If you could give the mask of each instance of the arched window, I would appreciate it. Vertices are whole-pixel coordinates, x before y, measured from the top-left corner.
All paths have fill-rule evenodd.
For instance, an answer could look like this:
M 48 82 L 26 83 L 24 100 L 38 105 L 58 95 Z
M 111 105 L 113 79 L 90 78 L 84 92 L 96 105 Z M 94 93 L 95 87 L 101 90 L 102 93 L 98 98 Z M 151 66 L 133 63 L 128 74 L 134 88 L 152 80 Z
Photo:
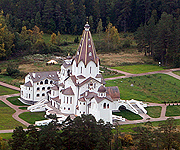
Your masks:
M 81 68 L 81 74 L 82 72 L 82 66 Z
M 40 83 L 42 86 L 43 82 L 43 81 L 41 81 Z
M 45 93 L 42 93 L 42 96 L 45 96 Z
M 44 92 L 45 88 L 45 87 L 43 87 L 42 89 Z
M 64 97 L 64 104 L 65 102 L 65 95 Z
M 38 87 L 37 90 L 38 91 L 41 89 Z
M 30 95 L 29 93 L 29 97 L 30 99 Z
M 90 75 L 91 73 L 91 66 L 90 68 Z
M 106 109 L 106 103 L 104 103 L 103 106 L 104 109 Z
M 50 90 L 50 87 L 46 88 L 49 90 Z
M 46 84 L 48 84 L 48 80 L 46 78 L 45 83 Z
M 67 98 L 67 105 L 68 103 L 68 96 Z
M 109 104 L 107 104 L 107 108 L 109 109 Z
M 54 82 L 51 80 L 50 83 L 51 84 Z
M 39 97 L 39 94 L 37 94 L 37 97 Z

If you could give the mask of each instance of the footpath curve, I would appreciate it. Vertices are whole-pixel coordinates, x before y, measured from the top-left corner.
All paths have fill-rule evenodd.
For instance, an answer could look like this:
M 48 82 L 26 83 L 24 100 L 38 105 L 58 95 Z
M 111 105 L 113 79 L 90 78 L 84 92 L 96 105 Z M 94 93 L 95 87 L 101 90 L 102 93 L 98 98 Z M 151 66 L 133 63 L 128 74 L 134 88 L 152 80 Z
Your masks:
M 20 94 L 19 93 L 17 94 L 6 95 L 0 96 L 0 100 L 10 107 L 16 111 L 12 116 L 13 118 L 26 126 L 29 126 L 30 124 L 20 118 L 19 117 L 20 114 L 26 112 L 28 112 L 28 110 L 23 110 L 19 109 L 20 106 L 13 105 L 13 104 L 9 102 L 6 98 L 10 97 L 19 96 Z

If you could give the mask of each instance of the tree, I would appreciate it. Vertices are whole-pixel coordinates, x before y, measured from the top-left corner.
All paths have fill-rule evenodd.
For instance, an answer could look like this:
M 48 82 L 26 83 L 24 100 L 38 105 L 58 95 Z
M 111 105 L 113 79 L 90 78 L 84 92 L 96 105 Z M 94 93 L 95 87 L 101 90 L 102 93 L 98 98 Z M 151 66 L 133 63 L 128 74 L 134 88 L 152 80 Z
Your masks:
M 39 150 L 48 150 L 55 149 L 57 150 L 62 148 L 62 143 L 60 135 L 57 131 L 58 131 L 58 129 L 55 122 L 52 122 L 45 126 L 42 126 L 40 131 L 39 132 L 39 140 L 38 144 Z
M 17 74 L 21 72 L 19 71 L 18 67 L 19 67 L 17 63 L 13 62 L 14 63 L 9 63 L 7 67 L 6 71 L 9 76 L 14 76 L 15 78 Z
M 26 134 L 27 138 L 22 147 L 27 150 L 37 150 L 38 148 L 39 137 L 39 133 L 36 128 L 35 126 L 31 125 L 29 126 L 28 127 L 28 131 L 27 129 Z
M 99 35 L 99 39 L 101 36 L 101 34 L 103 30 L 102 21 L 102 19 L 100 19 L 98 23 L 97 30 L 96 31 Z
M 26 132 L 24 131 L 22 126 L 18 126 L 20 127 L 16 127 L 14 131 L 13 130 L 12 139 L 10 142 L 10 145 L 12 149 L 13 150 L 24 150 L 24 148 L 22 147 L 24 143 L 25 142 L 27 137 L 26 136 Z
M 57 44 L 56 41 L 56 34 L 54 32 L 51 36 L 51 38 L 50 42 L 53 44 Z
M 115 26 L 112 26 L 112 23 L 109 23 L 106 29 L 106 37 L 105 41 L 106 41 L 108 46 L 108 50 L 109 52 L 111 47 L 112 48 L 111 51 L 115 50 L 113 51 L 117 50 L 117 49 L 120 39 L 118 31 Z
M 168 149 L 168 150 L 172 149 L 174 144 L 176 140 L 175 134 L 177 126 L 176 126 L 174 118 L 169 118 L 164 122 L 166 123 L 163 123 L 159 124 L 159 129 L 161 132 L 161 141 L 163 145 L 162 146 L 163 149 Z
M 61 134 L 65 148 L 68 149 L 82 150 L 87 149 L 85 150 L 100 149 L 109 149 L 110 147 L 111 132 L 111 127 L 108 125 L 104 124 L 104 122 L 102 121 L 96 122 L 94 116 L 90 115 L 82 115 L 81 117 L 77 117 L 73 120 L 72 120 L 69 118 L 67 118 L 63 124 L 62 129 L 62 134 Z
M 10 32 L 6 24 L 5 17 L 3 15 L 3 11 L 1 11 L 0 16 L 0 59 L 4 57 L 5 59 L 5 57 L 7 58 L 11 55 L 12 51 L 13 50 L 11 50 L 13 46 L 14 34 Z

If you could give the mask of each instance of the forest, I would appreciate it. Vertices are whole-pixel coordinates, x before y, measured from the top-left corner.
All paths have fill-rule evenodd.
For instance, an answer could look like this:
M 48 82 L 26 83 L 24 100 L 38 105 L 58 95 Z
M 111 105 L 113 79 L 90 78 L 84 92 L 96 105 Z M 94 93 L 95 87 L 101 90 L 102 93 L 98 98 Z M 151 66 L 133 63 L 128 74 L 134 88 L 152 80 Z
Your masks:
M 25 55 L 37 53 L 45 53 L 59 52 L 64 55 L 68 53 L 61 50 L 60 46 L 70 44 L 60 38 L 60 34 L 71 34 L 78 35 L 82 34 L 83 27 L 86 21 L 90 23 L 92 33 L 106 33 L 105 38 L 95 43 L 96 48 L 98 52 L 118 52 L 122 50 L 122 47 L 129 47 L 131 43 L 128 40 L 124 45 L 120 44 L 119 32 L 130 33 L 128 32 L 134 33 L 134 37 L 136 41 L 138 50 L 153 58 L 155 61 L 159 61 L 166 66 L 180 67 L 180 61 L 179 57 L 180 55 L 179 46 L 180 40 L 179 36 L 180 28 L 179 24 L 180 6 L 180 0 L 52 0 L 0 0 L 0 7 L 1 12 L 0 17 L 0 59 L 9 59 L 12 55 L 15 56 Z M 45 43 L 42 38 L 43 33 L 52 34 L 50 44 Z M 73 41 L 78 44 L 78 38 Z M 73 55 L 73 51 L 69 51 Z

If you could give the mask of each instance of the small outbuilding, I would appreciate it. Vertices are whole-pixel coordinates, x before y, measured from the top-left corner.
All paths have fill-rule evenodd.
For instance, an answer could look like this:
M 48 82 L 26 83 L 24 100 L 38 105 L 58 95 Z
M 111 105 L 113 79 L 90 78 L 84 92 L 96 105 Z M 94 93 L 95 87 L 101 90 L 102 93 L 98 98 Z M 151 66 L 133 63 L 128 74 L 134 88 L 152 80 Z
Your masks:
M 54 60 L 51 60 L 49 61 L 45 64 L 50 65 L 58 64 L 59 63 Z

